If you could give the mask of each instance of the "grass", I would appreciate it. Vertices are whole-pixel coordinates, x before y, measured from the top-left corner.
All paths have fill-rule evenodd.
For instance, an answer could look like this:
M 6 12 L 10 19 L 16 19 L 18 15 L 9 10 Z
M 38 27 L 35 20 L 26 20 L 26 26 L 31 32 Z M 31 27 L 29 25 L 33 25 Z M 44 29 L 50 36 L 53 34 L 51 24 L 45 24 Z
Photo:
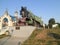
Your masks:
M 3 37 L 7 37 L 7 35 L 3 34 L 4 35 L 0 35 L 0 39 L 5 38 Z
M 45 31 L 42 29 L 39 30 L 37 29 L 34 31 L 33 32 L 31 35 L 22 45 L 60 45 L 60 40 L 55 39 L 47 35 L 46 36 L 46 38 L 44 39 L 40 39 L 39 37 L 39 39 L 35 37 L 41 33 L 43 34 L 42 31 Z M 45 29 L 47 32 L 44 33 L 53 33 L 60 34 L 60 28 L 57 28 L 53 29 Z M 45 36 L 45 35 L 44 35 L 44 36 Z

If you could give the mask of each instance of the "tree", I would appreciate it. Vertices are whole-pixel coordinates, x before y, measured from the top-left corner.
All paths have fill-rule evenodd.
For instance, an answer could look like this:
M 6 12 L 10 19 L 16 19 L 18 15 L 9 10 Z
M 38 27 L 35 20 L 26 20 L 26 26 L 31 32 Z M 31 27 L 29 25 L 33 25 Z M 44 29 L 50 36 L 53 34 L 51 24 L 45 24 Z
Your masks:
M 59 29 L 60 27 L 60 23 L 55 23 L 58 24 Z
M 60 29 L 60 22 L 58 25 Z
M 49 23 L 49 28 L 52 28 L 52 25 L 55 24 L 55 19 L 53 18 L 51 18 L 48 23 Z

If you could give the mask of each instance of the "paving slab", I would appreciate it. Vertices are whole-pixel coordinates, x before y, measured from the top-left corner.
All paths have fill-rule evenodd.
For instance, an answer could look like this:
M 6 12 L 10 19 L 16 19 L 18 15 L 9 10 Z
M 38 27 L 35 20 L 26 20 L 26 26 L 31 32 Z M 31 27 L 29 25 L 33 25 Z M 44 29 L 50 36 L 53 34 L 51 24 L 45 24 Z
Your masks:
M 18 45 L 22 43 L 27 39 L 28 39 L 28 38 L 36 28 L 37 27 L 29 26 L 20 26 L 20 30 L 13 30 L 13 33 L 11 33 L 11 37 L 6 37 L 2 39 L 0 39 L 0 45 Z

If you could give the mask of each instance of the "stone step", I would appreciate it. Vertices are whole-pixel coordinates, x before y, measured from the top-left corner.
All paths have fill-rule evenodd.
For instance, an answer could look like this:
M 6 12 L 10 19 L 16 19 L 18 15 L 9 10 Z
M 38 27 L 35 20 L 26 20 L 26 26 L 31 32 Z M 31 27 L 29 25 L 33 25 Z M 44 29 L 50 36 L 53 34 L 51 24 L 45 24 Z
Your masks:
M 21 37 L 29 37 L 29 34 L 30 36 L 33 31 L 34 31 L 35 27 L 31 26 L 20 26 L 20 30 L 14 30 L 12 35 L 14 36 Z

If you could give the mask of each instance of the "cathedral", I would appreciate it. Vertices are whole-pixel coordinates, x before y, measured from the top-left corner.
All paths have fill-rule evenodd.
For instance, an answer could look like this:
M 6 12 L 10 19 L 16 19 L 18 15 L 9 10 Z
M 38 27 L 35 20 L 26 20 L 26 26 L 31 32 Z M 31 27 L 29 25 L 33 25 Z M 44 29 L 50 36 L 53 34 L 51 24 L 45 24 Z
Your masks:
M 0 18 L 0 29 L 3 29 L 5 27 L 10 27 L 15 25 L 16 20 L 16 16 L 18 16 L 18 12 L 16 11 L 14 16 L 10 15 L 8 12 L 8 10 L 6 10 L 2 16 Z

